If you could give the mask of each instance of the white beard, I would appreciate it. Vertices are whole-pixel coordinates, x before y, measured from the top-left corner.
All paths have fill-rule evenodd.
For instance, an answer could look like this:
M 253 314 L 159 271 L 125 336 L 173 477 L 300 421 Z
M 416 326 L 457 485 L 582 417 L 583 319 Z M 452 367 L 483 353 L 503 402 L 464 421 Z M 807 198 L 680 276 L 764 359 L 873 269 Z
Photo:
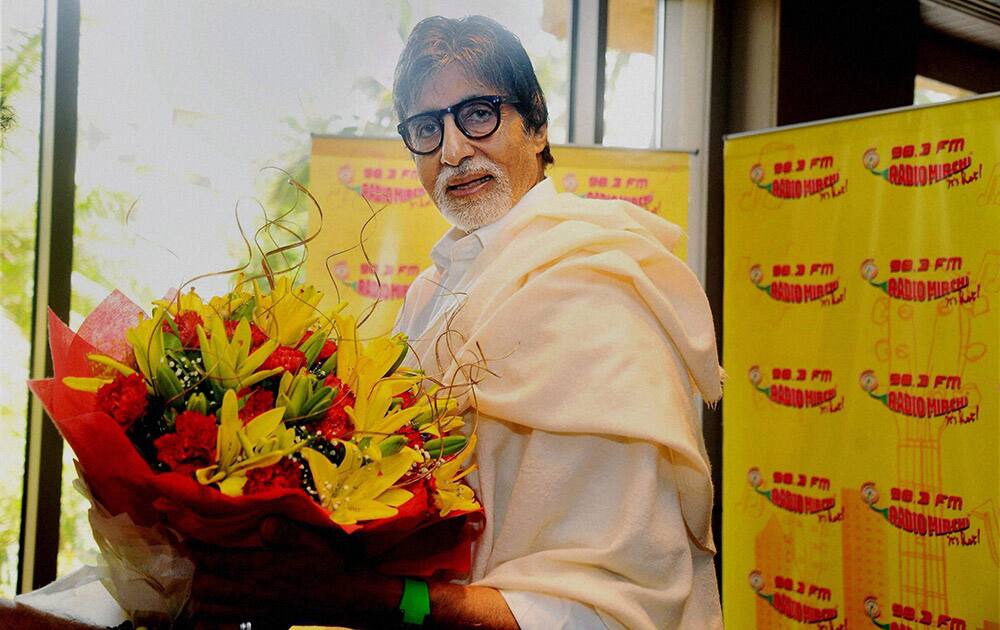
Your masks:
M 499 220 L 513 207 L 512 187 L 506 173 L 493 162 L 482 156 L 474 156 L 462 162 L 456 167 L 444 166 L 436 179 L 433 198 L 439 210 L 448 222 L 466 232 L 470 232 Z M 493 177 L 493 182 L 489 189 L 470 198 L 452 198 L 447 193 L 448 180 L 471 174 L 489 175 Z

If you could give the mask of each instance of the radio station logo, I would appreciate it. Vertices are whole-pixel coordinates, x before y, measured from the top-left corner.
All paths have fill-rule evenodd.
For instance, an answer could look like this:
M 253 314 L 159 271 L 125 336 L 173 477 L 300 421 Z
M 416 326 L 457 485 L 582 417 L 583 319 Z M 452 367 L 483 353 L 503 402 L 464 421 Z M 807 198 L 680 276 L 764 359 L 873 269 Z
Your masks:
M 979 415 L 979 405 L 969 409 L 969 398 L 960 375 L 932 374 L 889 373 L 889 387 L 883 393 L 878 377 L 874 371 L 869 369 L 862 372 L 859 377 L 859 385 L 871 398 L 878 401 L 895 413 L 914 418 L 930 419 L 944 417 L 946 424 L 968 424 L 977 420 Z
M 982 178 L 983 166 L 981 162 L 975 165 L 972 151 L 966 151 L 966 141 L 964 137 L 959 137 L 892 146 L 890 153 L 890 165 L 880 170 L 881 158 L 877 148 L 869 148 L 863 153 L 862 162 L 868 171 L 895 186 L 910 187 L 922 187 L 947 182 L 947 187 L 952 188 L 970 184 Z
M 890 491 L 890 505 L 883 507 L 879 506 L 882 497 L 874 482 L 863 483 L 860 489 L 861 498 L 870 509 L 880 515 L 896 529 L 917 536 L 952 536 L 968 530 L 971 525 L 969 515 L 963 512 L 964 501 L 961 496 L 938 492 L 933 494 L 925 490 L 897 487 L 892 487 Z
M 943 299 L 947 305 L 964 305 L 978 300 L 981 294 L 981 286 L 977 283 L 975 288 L 971 288 L 971 278 L 968 272 L 962 273 L 964 262 L 961 256 L 937 256 L 933 258 L 909 259 L 905 258 L 891 259 L 889 263 L 889 278 L 879 281 L 880 268 L 874 258 L 867 258 L 860 264 L 860 274 L 867 283 L 897 300 L 916 302 L 929 302 Z
M 801 623 L 816 624 L 827 622 L 837 618 L 838 609 L 824 604 L 831 600 L 831 590 L 825 587 L 796 580 L 783 576 L 775 576 L 773 588 L 768 589 L 766 581 L 759 570 L 755 569 L 748 576 L 749 585 L 756 595 L 766 602 L 775 610 L 785 617 Z
M 833 371 L 826 369 L 814 369 L 774 367 L 770 372 L 772 384 L 763 385 L 764 374 L 759 365 L 753 365 L 748 372 L 748 378 L 751 384 L 758 392 L 763 393 L 773 404 L 796 409 L 818 408 L 821 413 L 836 413 L 843 409 L 844 399 L 842 395 L 838 396 L 838 388 L 833 379 Z
M 655 182 L 651 183 L 648 177 L 624 177 L 610 173 L 591 173 L 585 179 L 586 188 L 574 193 L 579 196 L 590 199 L 623 200 L 646 209 L 653 213 L 658 214 L 663 203 L 656 195 L 654 189 Z
M 834 274 L 834 264 L 830 262 L 810 262 L 812 263 L 776 264 L 770 266 L 772 281 L 766 284 L 764 267 L 759 264 L 752 265 L 749 271 L 749 279 L 754 286 L 776 301 L 788 304 L 801 304 L 818 302 L 823 306 L 832 306 L 843 302 L 847 289 L 841 286 L 839 278 L 831 279 Z
M 579 181 L 575 173 L 569 173 L 563 176 L 562 181 L 563 188 L 566 192 L 575 193 L 575 192 L 579 186 Z
M 829 492 L 831 484 L 827 477 L 780 471 L 772 472 L 771 481 L 774 487 L 769 489 L 764 487 L 766 482 L 759 468 L 754 466 L 748 470 L 748 483 L 755 492 L 764 497 L 772 504 L 784 510 L 801 515 L 819 515 L 828 517 L 822 520 L 831 522 L 838 519 L 831 519 L 832 511 L 836 506 L 836 495 L 812 496 L 804 492 Z
M 880 617 L 884 614 L 876 596 L 867 596 L 864 601 L 864 610 L 874 626 L 886 630 L 893 630 L 911 628 L 906 622 L 916 623 L 929 627 L 945 630 L 965 630 L 968 626 L 965 619 L 944 613 L 935 614 L 929 610 L 895 602 L 891 605 L 891 616 L 895 621 L 881 621 Z
M 350 164 L 343 164 L 338 168 L 337 177 L 343 187 L 361 196 L 370 204 L 407 204 L 411 207 L 419 207 L 429 205 L 431 201 L 425 190 L 419 184 L 416 168 L 411 167 L 372 166 L 356 169 Z
M 847 182 L 835 168 L 833 155 L 821 155 L 775 162 L 771 165 L 772 177 L 770 181 L 766 181 L 766 167 L 760 163 L 753 164 L 749 172 L 750 180 L 759 188 L 780 199 L 800 199 L 810 197 L 817 197 L 822 200 L 835 198 L 846 192 Z

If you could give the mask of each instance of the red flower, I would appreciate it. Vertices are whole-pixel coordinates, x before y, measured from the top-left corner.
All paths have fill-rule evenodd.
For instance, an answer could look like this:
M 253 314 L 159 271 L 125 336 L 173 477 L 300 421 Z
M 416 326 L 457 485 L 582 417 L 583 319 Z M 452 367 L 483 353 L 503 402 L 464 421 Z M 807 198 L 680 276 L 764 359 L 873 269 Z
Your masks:
M 325 438 L 329 440 L 346 438 L 353 432 L 354 428 L 353 424 L 346 412 L 345 408 L 349 406 L 353 408 L 357 398 L 344 383 L 336 376 L 331 374 L 324 380 L 324 384 L 336 390 L 331 406 L 322 420 L 316 425 L 316 431 Z
M 417 402 L 417 397 L 411 392 L 408 390 L 393 398 L 400 399 L 400 409 L 406 409 L 411 407 Z
M 330 340 L 324 341 L 324 343 L 318 355 L 318 359 L 320 362 L 324 362 L 332 356 L 336 352 L 338 347 L 336 343 Z
M 200 342 L 197 333 L 196 327 L 199 325 L 204 325 L 204 321 L 198 313 L 194 311 L 183 311 L 174 317 L 174 322 L 177 326 L 179 339 L 183 348 L 196 348 L 200 347 Z M 171 333 L 174 332 L 167 322 L 163 322 L 163 331 Z
M 245 425 L 259 415 L 274 408 L 275 396 L 271 391 L 259 388 L 253 390 L 245 402 L 243 408 L 239 410 L 239 416 Z
M 397 431 L 397 433 L 406 437 L 407 439 L 407 445 L 414 448 L 419 448 L 423 446 L 424 442 L 423 435 L 422 437 L 421 432 L 409 425 L 405 425 Z
M 168 465 L 172 471 L 191 475 L 198 469 L 214 463 L 218 431 L 214 416 L 207 416 L 194 411 L 186 411 L 176 416 L 175 433 L 166 434 L 156 439 L 154 443 L 160 461 Z
M 97 392 L 97 404 L 99 409 L 111 416 L 124 428 L 128 428 L 133 422 L 145 413 L 147 406 L 147 389 L 144 379 L 138 373 L 127 376 L 116 374 L 113 381 L 100 387 Z
M 246 482 L 243 487 L 243 495 L 249 495 L 258 493 L 275 488 L 300 488 L 302 481 L 302 469 L 300 464 L 291 458 L 285 457 L 275 464 L 270 466 L 251 469 L 246 474 Z
M 250 321 L 251 343 L 251 352 L 254 351 L 269 340 L 268 335 L 254 323 Z M 226 320 L 224 324 L 226 332 L 228 338 L 231 339 L 239 323 L 239 320 Z
M 266 370 L 280 367 L 293 374 L 294 374 L 306 364 L 306 357 L 305 353 L 297 349 L 287 346 L 278 346 L 264 362 L 261 367 L 262 370 Z

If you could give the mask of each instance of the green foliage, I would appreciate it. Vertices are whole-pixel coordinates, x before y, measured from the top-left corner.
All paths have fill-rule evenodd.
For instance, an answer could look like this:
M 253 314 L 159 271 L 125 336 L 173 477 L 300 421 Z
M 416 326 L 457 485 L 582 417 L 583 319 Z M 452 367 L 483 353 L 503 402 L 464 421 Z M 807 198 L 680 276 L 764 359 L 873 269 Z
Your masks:
M 144 295 L 144 287 L 140 286 L 137 278 L 128 276 L 128 270 L 133 262 L 122 260 L 120 264 L 115 264 L 112 245 L 131 242 L 135 237 L 127 227 L 127 215 L 134 199 L 126 193 L 96 187 L 88 191 L 77 191 L 74 225 L 74 241 L 73 264 L 74 275 L 86 279 L 103 287 L 109 292 L 116 287 L 132 295 Z M 97 297 L 89 297 L 75 289 L 72 301 L 74 312 L 88 313 L 98 306 Z M 135 252 L 130 248 L 125 248 L 125 252 Z M 123 272 L 124 276 L 115 275 L 115 272 Z
M 4 291 L 0 291 L 0 307 L 11 321 L 15 322 L 26 339 L 30 336 L 34 277 L 35 219 L 34 214 L 5 212 L 0 228 L 0 274 L 3 278 Z
M 0 73 L 0 148 L 6 147 L 6 135 L 17 123 L 16 113 L 11 105 L 12 98 L 23 89 L 24 82 L 37 71 L 41 61 L 41 34 L 17 33 L 21 40 L 20 44 L 6 47 L 14 54 L 10 60 L 3 63 Z

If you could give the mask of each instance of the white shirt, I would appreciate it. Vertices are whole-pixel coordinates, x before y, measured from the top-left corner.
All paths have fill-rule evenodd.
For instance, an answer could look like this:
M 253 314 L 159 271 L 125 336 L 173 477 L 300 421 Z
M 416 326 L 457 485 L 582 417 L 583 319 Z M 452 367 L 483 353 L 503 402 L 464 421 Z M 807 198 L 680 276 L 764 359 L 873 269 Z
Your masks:
M 505 228 L 526 210 L 555 196 L 557 192 L 551 179 L 546 177 L 531 189 L 503 216 L 495 222 L 468 233 L 456 227 L 451 228 L 434 246 L 430 255 L 434 266 L 424 271 L 417 281 L 436 275 L 437 279 L 430 279 L 439 286 L 431 300 L 413 317 L 397 319 L 397 331 L 406 333 L 411 339 L 419 339 L 425 332 L 429 324 L 435 321 L 444 312 L 452 310 L 464 302 L 466 292 L 472 280 L 468 275 L 469 270 L 481 252 L 500 235 Z

